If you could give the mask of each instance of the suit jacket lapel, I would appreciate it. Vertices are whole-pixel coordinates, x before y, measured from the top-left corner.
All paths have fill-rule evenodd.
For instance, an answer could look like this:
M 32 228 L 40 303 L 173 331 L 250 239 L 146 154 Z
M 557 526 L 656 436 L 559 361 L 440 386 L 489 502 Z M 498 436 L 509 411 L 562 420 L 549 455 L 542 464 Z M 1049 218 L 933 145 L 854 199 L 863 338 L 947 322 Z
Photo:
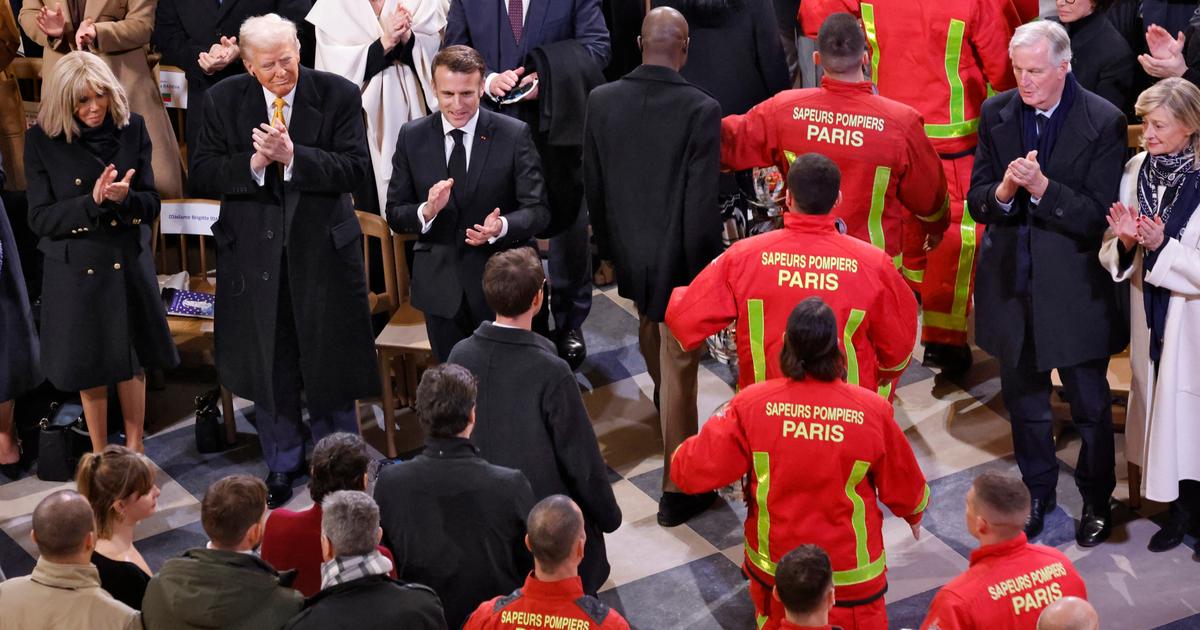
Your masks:
M 1009 161 L 1024 156 L 1021 123 L 1021 108 L 1022 102 L 1018 93 L 1014 90 L 1008 103 L 1000 112 L 1000 121 L 990 133 L 996 145 L 996 152 L 1000 159 Z M 1001 166 L 1006 168 L 1009 163 L 1005 162 Z
M 1075 100 L 1059 134 L 1055 141 L 1048 164 L 1043 165 L 1044 172 L 1050 177 L 1066 172 L 1077 159 L 1084 148 L 1092 143 L 1098 135 L 1096 131 L 1090 124 L 1088 118 L 1083 110 L 1086 106 L 1084 91 L 1081 86 L 1076 92 Z
M 492 141 L 492 124 L 494 113 L 481 108 L 475 131 L 470 158 L 468 163 L 467 184 L 464 191 L 464 200 L 472 199 L 479 180 L 487 162 L 488 155 Z
M 550 0 L 529 0 L 529 6 L 526 14 L 520 45 L 522 59 L 534 48 L 541 43 L 540 38 L 540 32 L 546 17 L 546 11 Z M 530 47 L 529 42 L 537 42 L 534 46 Z

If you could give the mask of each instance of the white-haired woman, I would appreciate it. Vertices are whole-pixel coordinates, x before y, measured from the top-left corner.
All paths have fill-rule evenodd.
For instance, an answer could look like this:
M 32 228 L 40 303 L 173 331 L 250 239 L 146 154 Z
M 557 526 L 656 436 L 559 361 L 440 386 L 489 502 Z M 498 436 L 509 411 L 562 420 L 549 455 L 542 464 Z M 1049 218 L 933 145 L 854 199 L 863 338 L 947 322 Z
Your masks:
M 73 52 L 62 57 L 45 81 L 37 124 L 27 131 L 25 151 L 30 227 L 40 238 L 39 249 L 44 253 L 41 353 L 45 375 L 58 389 L 80 392 L 94 452 L 100 452 L 107 443 L 108 386 L 116 383 L 124 418 L 127 447 L 141 452 L 145 408 L 144 367 L 171 367 L 179 362 L 158 289 L 151 250 L 151 227 L 160 210 L 160 195 L 155 191 L 151 160 L 151 141 L 142 117 L 130 112 L 126 93 L 106 64 L 91 53 Z
M 1133 375 L 1126 425 L 1126 459 L 1143 467 L 1143 495 L 1152 500 L 1171 503 L 1168 521 L 1149 543 L 1150 551 L 1165 551 L 1180 545 L 1189 526 L 1200 521 L 1200 398 L 1200 374 L 1194 367 L 1200 343 L 1200 214 L 1195 213 L 1200 199 L 1200 89 L 1184 79 L 1170 78 L 1159 82 L 1139 95 L 1135 108 L 1144 123 L 1143 151 L 1127 162 L 1121 184 L 1119 201 L 1112 206 L 1100 260 L 1116 281 L 1130 280 L 1131 301 L 1131 360 Z
M 143 117 L 153 144 L 153 167 L 157 190 L 166 198 L 182 197 L 182 170 L 177 140 L 163 104 L 159 87 L 147 59 L 148 48 L 153 30 L 157 0 L 24 0 L 17 19 L 25 33 L 43 48 L 42 78 L 48 78 L 59 61 L 67 53 L 78 50 L 95 53 L 106 63 L 125 88 L 131 111 Z
M 450 0 L 316 0 L 306 19 L 316 30 L 315 68 L 343 76 L 361 87 L 374 178 L 359 189 L 375 195 L 375 199 L 368 201 L 356 198 L 357 208 L 364 209 L 377 202 L 380 212 L 386 207 L 386 196 L 392 168 L 392 159 L 400 126 L 437 109 L 437 101 L 432 85 L 432 60 L 441 46 L 441 32 L 445 25 Z

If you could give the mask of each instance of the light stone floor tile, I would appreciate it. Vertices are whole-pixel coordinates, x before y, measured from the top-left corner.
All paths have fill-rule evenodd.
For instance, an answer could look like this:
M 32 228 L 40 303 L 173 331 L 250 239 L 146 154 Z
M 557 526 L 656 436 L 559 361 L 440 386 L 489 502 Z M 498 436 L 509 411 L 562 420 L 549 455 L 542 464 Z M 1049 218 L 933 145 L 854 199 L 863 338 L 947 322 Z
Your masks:
M 890 517 L 884 520 L 883 529 L 885 547 L 887 558 L 889 588 L 886 597 L 889 602 L 898 601 L 916 594 L 940 587 L 967 568 L 968 561 L 927 530 L 922 529 L 920 540 L 914 540 L 911 529 L 907 522 L 900 518 Z
M 656 411 L 650 399 L 643 395 L 634 378 L 627 378 L 620 381 L 584 393 L 584 399 L 601 447 L 601 451 L 608 465 L 625 478 L 662 467 L 661 434 Z
M 729 560 L 739 566 L 741 566 L 745 559 L 745 550 L 744 545 L 736 545 L 720 551 L 722 554 L 726 556 Z
M 612 484 L 613 492 L 622 512 L 622 522 L 627 524 L 657 515 L 658 505 L 656 501 L 628 480 L 622 479 Z
M 932 395 L 930 381 L 920 381 L 898 389 L 895 405 L 897 422 L 904 431 L 928 480 L 936 479 L 1010 454 L 1012 450 L 1010 425 L 1006 419 L 961 390 L 937 399 Z
M 615 532 L 605 537 L 609 560 L 612 567 L 609 579 L 601 589 L 602 591 L 674 568 L 718 552 L 713 546 L 685 525 L 669 528 L 658 526 L 654 514 L 635 521 L 626 522 Z

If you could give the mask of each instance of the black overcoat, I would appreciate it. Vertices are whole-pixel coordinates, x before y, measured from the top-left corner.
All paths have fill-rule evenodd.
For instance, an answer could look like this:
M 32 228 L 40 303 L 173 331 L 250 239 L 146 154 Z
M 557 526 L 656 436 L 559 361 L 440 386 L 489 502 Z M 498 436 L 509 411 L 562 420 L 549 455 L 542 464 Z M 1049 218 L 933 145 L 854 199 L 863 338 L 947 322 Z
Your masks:
M 369 161 L 358 87 L 337 75 L 301 68 L 289 128 L 294 147 L 292 179 L 286 183 L 275 165 L 268 166 L 264 187 L 254 182 L 249 164 L 253 152 L 251 130 L 268 121 L 262 86 L 250 74 L 229 78 L 208 91 L 205 121 L 193 160 L 191 180 L 205 196 L 221 200 L 220 217 L 212 229 L 217 248 L 217 290 L 215 312 L 216 360 L 222 384 L 243 397 L 262 402 L 271 401 L 276 315 L 284 255 L 299 344 L 300 366 L 308 405 L 323 409 L 351 400 L 378 395 L 379 384 L 365 283 L 360 230 L 350 195 L 368 173 Z
M 121 204 L 106 201 L 98 206 L 92 199 L 92 187 L 107 165 L 79 144 L 66 142 L 63 135 L 51 138 L 36 124 L 26 134 L 25 161 L 28 184 L 29 225 L 40 239 L 38 248 L 44 255 L 41 319 L 41 361 L 46 376 L 59 390 L 76 391 L 127 380 L 146 367 L 168 368 L 178 364 L 178 355 L 168 327 L 156 278 L 151 246 L 151 228 L 160 211 L 160 197 L 155 190 L 151 162 L 151 142 L 142 117 L 131 113 L 128 125 L 115 131 L 119 147 L 113 162 L 121 178 L 130 169 L 136 170 L 127 199 Z
M 1105 99 L 1080 88 L 1048 161 L 1041 165 L 1050 183 L 1043 198 L 1028 213 L 1017 209 L 1006 215 L 994 195 L 1010 162 L 1025 155 L 1022 145 L 1021 99 L 1014 88 L 984 102 L 967 208 L 975 221 L 986 226 L 981 240 L 976 276 L 976 339 L 979 346 L 1009 367 L 1017 367 L 1026 335 L 1027 313 L 1039 372 L 1114 355 L 1127 344 L 1129 325 L 1118 316 L 1116 286 L 1097 260 L 1109 208 L 1117 198 L 1126 144 L 1126 118 Z M 1029 225 L 1032 275 L 1028 310 L 1015 282 L 1019 225 Z M 1018 191 L 1018 202 L 1028 198 L 1028 192 Z
M 1081 86 L 1107 100 L 1124 113 L 1130 113 L 1138 92 L 1133 89 L 1135 79 L 1142 72 L 1128 43 L 1118 30 L 1103 14 L 1095 13 L 1066 26 L 1069 33 L 1072 55 L 1072 71 Z

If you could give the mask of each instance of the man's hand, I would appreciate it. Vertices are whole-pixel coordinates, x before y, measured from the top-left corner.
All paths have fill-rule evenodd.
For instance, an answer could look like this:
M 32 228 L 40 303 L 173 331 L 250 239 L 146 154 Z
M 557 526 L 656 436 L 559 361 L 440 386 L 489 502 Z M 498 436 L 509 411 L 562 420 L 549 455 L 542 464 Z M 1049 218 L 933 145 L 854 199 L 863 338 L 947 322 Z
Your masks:
M 503 226 L 500 216 L 500 210 L 497 206 L 485 219 L 482 225 L 476 224 L 473 229 L 467 228 L 465 243 L 474 246 L 480 246 L 488 244 L 490 239 L 499 237 Z
M 238 45 L 236 36 L 232 37 L 222 36 L 219 42 L 213 44 L 208 52 L 201 52 L 197 60 L 202 70 L 207 74 L 212 74 L 223 69 L 238 58 L 240 54 L 240 49 Z
M 1011 162 L 1003 177 L 1002 181 L 997 187 L 995 195 L 997 201 L 1004 204 L 1008 204 L 1012 202 L 1020 185 L 1015 181 Z
M 429 188 L 427 201 L 423 209 L 423 217 L 426 223 L 432 221 L 441 211 L 448 204 L 452 187 L 454 183 L 453 177 L 437 182 Z
M 927 234 L 924 243 L 924 251 L 928 252 L 931 251 L 940 245 L 944 238 L 944 231 L 932 234 Z
M 525 96 L 523 100 L 536 100 L 539 94 L 540 84 L 533 87 L 531 91 Z M 538 73 L 533 72 L 522 79 L 519 84 L 521 86 L 525 86 L 538 78 Z
M 46 6 L 42 7 L 35 18 L 38 26 L 47 37 L 52 38 L 58 38 L 63 36 L 66 21 L 61 6 L 57 2 L 54 11 L 49 10 Z
M 517 86 L 525 72 L 524 66 L 515 69 L 497 73 L 490 83 L 489 92 L 494 98 L 500 98 Z
M 76 29 L 75 40 L 77 50 L 85 50 L 95 41 L 97 34 L 93 18 L 85 18 L 77 30 Z
M 1045 194 L 1049 181 L 1043 173 L 1037 160 L 1037 150 L 1029 152 L 1024 158 L 1018 158 L 1009 164 L 1008 168 L 1014 182 L 1028 191 L 1031 196 L 1039 198 Z
M 1138 55 L 1138 61 L 1149 75 L 1158 78 L 1181 77 L 1186 72 L 1187 67 L 1183 54 L 1185 43 L 1185 36 L 1181 31 L 1176 38 L 1172 38 L 1168 32 L 1160 26 L 1152 24 L 1147 30 L 1146 38 L 1149 54 Z
M 277 162 L 284 165 L 290 164 L 293 156 L 294 147 L 286 128 L 283 124 L 277 122 L 274 126 L 262 123 L 259 128 L 252 130 L 252 142 L 257 154 L 260 154 L 270 162 Z M 252 169 L 255 165 L 252 156 Z

